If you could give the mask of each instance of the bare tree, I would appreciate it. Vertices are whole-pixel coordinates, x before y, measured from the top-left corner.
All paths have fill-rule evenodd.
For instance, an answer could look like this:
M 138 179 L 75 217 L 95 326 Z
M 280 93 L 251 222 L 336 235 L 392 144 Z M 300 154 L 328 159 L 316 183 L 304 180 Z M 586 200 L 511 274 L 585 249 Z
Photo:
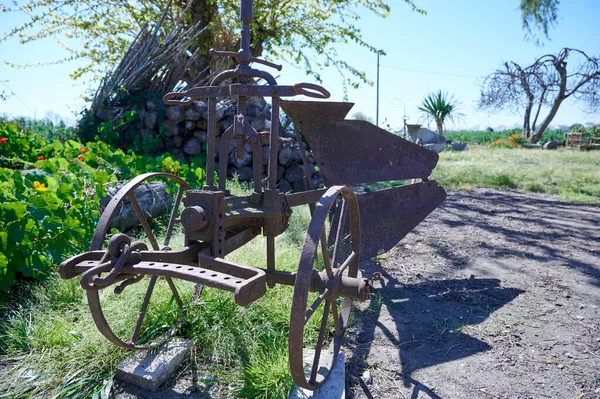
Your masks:
M 585 52 L 577 49 L 564 48 L 557 55 L 547 54 L 539 58 L 529 66 L 523 67 L 512 61 L 504 62 L 502 66 L 486 77 L 482 83 L 477 107 L 484 110 L 498 111 L 506 109 L 514 111 L 523 111 L 523 136 L 530 139 L 534 143 L 538 141 L 544 131 L 550 124 L 564 100 L 571 97 L 584 104 L 588 112 L 593 112 L 600 109 L 600 57 L 589 57 Z M 567 72 L 567 60 L 571 56 L 572 72 Z M 547 116 L 540 119 L 542 112 Z

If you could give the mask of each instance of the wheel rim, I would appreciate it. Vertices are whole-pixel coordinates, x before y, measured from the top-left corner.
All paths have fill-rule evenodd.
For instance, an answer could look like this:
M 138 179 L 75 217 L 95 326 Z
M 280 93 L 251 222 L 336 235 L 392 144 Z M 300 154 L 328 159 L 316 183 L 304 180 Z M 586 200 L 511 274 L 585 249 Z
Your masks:
M 169 246 L 175 226 L 178 221 L 179 210 L 184 193 L 191 188 L 185 181 L 176 176 L 165 173 L 147 173 L 137 177 L 121 188 L 111 200 L 102 215 L 95 232 L 91 245 L 90 250 L 100 250 L 107 241 L 106 236 L 109 229 L 112 216 L 119 211 L 121 202 L 127 198 L 130 202 L 141 225 L 144 233 L 150 245 L 150 249 L 155 251 Z M 99 291 L 105 291 L 111 288 L 115 288 L 115 294 L 106 294 L 105 302 L 109 299 L 109 295 L 120 295 L 121 289 L 116 293 L 120 286 L 111 285 L 101 289 L 90 289 L 86 290 L 88 302 L 92 317 L 100 332 L 111 342 L 121 347 L 129 349 L 144 349 L 156 346 L 164 341 L 141 344 L 137 343 L 148 339 L 142 328 L 146 319 L 148 309 L 158 281 L 157 276 L 139 276 L 130 278 L 130 282 L 139 284 L 143 279 L 148 281 L 131 333 L 125 339 L 125 334 L 113 331 L 105 315 Z M 156 236 L 145 217 L 133 193 L 137 187 L 155 178 L 161 178 L 173 181 L 178 185 L 177 194 L 168 213 L 169 217 L 164 239 L 160 244 Z M 172 298 L 180 308 L 183 304 L 178 290 L 172 279 L 167 277 L 166 281 L 172 294 Z M 131 307 L 131 303 L 124 303 L 124 306 Z
M 360 243 L 360 227 L 358 203 L 351 189 L 345 186 L 334 186 L 329 189 L 317 204 L 306 235 L 296 278 L 290 320 L 289 343 L 289 354 L 290 368 L 294 381 L 298 386 L 313 390 L 318 389 L 327 378 L 338 356 L 345 330 L 348 324 L 353 299 L 346 297 L 342 299 L 341 308 L 337 302 L 339 295 L 333 283 L 318 292 L 314 300 L 309 300 L 309 289 L 319 249 L 323 260 L 323 272 L 335 279 L 340 276 L 335 272 L 346 263 L 344 275 L 357 278 Z M 316 316 L 321 306 L 323 311 L 314 348 L 314 353 L 308 353 L 305 349 L 305 332 L 308 322 Z M 330 223 L 329 240 L 327 239 L 326 226 L 328 219 Z M 328 333 L 328 322 L 333 322 L 333 333 Z M 305 366 L 305 357 L 309 357 L 307 369 Z M 326 342 L 329 338 L 329 348 L 325 350 Z

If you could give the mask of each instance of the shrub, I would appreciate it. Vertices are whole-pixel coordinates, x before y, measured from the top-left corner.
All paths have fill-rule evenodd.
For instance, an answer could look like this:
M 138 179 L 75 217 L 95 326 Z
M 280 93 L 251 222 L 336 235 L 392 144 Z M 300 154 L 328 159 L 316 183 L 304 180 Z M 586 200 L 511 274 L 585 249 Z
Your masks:
M 167 154 L 157 157 L 139 156 L 130 151 L 126 153 L 101 142 L 90 142 L 85 145 L 73 140 L 67 140 L 64 144 L 56 140 L 45 142 L 17 122 L 0 121 L 0 290 L 6 290 L 13 285 L 17 276 L 42 279 L 51 271 L 53 265 L 61 262 L 67 256 L 87 249 L 99 218 L 99 199 L 106 195 L 105 188 L 106 183 L 130 179 L 142 173 L 156 171 L 167 171 L 178 175 L 193 185 L 200 185 L 204 180 L 204 170 L 200 165 L 202 159 L 195 160 L 191 165 L 182 164 Z

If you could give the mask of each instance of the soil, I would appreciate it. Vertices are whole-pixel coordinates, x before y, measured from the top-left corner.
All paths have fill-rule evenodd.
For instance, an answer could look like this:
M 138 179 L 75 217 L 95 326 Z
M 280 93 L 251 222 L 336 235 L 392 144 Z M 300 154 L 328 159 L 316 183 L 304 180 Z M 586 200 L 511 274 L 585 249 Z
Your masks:
M 391 252 L 381 258 L 362 265 L 366 277 L 378 271 L 382 277 L 371 300 L 358 306 L 355 325 L 350 329 L 346 346 L 348 398 L 600 398 L 600 207 L 574 205 L 543 195 L 482 189 L 469 193 L 454 193 Z
M 543 195 L 484 189 L 477 189 L 470 193 L 454 193 L 390 253 L 361 265 L 366 277 L 378 272 L 382 275 L 370 300 L 356 307 L 354 324 L 346 334 L 346 395 L 352 398 L 600 398 L 600 207 L 575 205 Z M 113 397 L 121 399 L 146 398 L 182 398 L 227 397 L 232 395 L 231 388 L 196 376 L 204 374 L 188 363 L 160 392 L 152 394 L 119 382 L 114 383 Z

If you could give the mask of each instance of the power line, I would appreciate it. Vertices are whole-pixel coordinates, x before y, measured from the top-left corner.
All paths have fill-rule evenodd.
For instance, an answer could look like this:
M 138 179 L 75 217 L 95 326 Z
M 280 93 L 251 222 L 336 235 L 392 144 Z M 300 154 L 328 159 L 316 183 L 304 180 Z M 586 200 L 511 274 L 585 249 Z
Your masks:
M 381 68 L 384 68 L 404 71 L 409 72 L 425 74 L 433 75 L 448 76 L 454 77 L 469 78 L 469 79 L 476 78 L 481 78 L 482 76 L 465 75 L 444 73 L 428 71 L 422 71 L 410 69 L 391 66 L 380 65 Z
M 0 81 L 9 91 L 10 89 L 11 95 L 13 95 L 27 108 L 31 111 L 35 119 L 36 115 L 36 112 L 29 107 L 12 89 L 12 88 L 7 85 L 6 82 L 7 81 Z

